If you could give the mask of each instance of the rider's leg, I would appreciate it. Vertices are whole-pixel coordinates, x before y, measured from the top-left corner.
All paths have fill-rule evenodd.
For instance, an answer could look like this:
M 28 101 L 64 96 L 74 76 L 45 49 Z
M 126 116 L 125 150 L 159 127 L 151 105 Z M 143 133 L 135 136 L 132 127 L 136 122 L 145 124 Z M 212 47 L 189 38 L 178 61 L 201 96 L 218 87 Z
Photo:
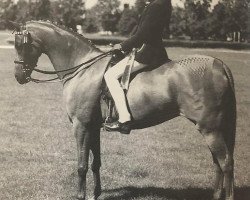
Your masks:
M 122 76 L 126 67 L 126 65 L 128 61 L 128 57 L 126 57 L 111 68 L 106 72 L 104 76 L 106 83 L 113 98 L 117 109 L 119 114 L 119 122 L 123 123 L 131 120 L 131 117 L 127 107 L 125 94 L 120 84 L 118 79 Z M 147 64 L 143 64 L 136 61 L 134 61 L 134 64 L 131 73 L 139 70 L 145 67 L 146 65 Z

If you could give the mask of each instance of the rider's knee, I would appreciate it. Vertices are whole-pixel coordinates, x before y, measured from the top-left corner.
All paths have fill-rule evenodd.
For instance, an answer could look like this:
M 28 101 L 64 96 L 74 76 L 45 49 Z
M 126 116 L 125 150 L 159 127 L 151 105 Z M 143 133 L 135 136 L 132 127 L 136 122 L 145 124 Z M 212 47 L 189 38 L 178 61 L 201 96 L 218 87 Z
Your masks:
M 109 75 L 108 71 L 104 74 L 104 78 L 106 82 L 109 80 L 110 74 Z
M 113 71 L 109 70 L 104 74 L 104 78 L 106 82 L 110 80 L 117 79 L 119 78 L 115 78 L 117 77 L 111 72 Z

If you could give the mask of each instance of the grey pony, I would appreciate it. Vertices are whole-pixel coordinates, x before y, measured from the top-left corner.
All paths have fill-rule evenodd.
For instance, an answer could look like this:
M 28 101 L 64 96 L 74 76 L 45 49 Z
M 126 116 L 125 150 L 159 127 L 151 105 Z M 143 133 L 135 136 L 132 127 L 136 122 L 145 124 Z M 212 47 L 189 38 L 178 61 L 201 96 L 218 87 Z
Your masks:
M 236 123 L 236 105 L 233 78 L 230 70 L 220 59 L 201 55 L 195 55 L 164 64 L 156 69 L 142 72 L 132 80 L 127 95 L 128 102 L 134 122 L 134 128 L 144 128 L 158 124 L 178 116 L 183 116 L 193 122 L 204 138 L 211 152 L 216 172 L 213 199 L 218 199 L 222 198 L 223 184 L 225 188 L 225 199 L 234 200 L 234 161 L 233 157 L 235 141 Z M 101 165 L 100 148 L 100 130 L 102 119 L 100 99 L 101 87 L 105 68 L 111 57 L 107 56 L 86 69 L 81 71 L 73 78 L 63 84 L 63 95 L 68 115 L 72 123 L 77 144 L 79 181 L 77 198 L 82 200 L 86 199 L 86 176 L 88 169 L 89 152 L 93 152 L 93 162 L 91 166 L 94 178 L 94 193 L 93 199 L 97 199 L 101 195 L 100 169 Z M 23 44 L 16 41 L 17 60 L 21 60 L 25 62 L 16 62 L 15 69 L 15 77 L 20 84 L 27 83 L 30 75 L 35 67 L 42 52 L 47 55 L 57 71 L 71 68 L 93 57 L 103 53 L 86 39 L 64 28 L 49 22 L 37 21 L 26 22 L 26 27 L 31 39 L 28 51 L 24 52 Z M 59 78 L 69 76 L 63 72 L 58 74 Z M 23 70 L 27 66 L 30 70 Z

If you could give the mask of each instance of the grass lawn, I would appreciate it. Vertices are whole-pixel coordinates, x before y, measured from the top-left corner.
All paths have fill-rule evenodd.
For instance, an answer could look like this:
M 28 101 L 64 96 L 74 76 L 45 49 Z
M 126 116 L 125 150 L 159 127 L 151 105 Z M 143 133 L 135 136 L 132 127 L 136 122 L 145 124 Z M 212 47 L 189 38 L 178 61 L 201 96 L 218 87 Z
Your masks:
M 13 39 L 15 38 L 13 37 L 12 36 L 11 31 L 1 31 L 0 29 L 0 45 L 9 45 L 8 40 Z
M 71 130 L 71 125 L 68 120 L 62 100 L 62 87 L 60 83 L 50 84 L 29 84 L 22 86 L 15 81 L 13 74 L 13 62 L 15 54 L 13 49 L 0 49 L 0 171 L 0 199 L 5 200 L 31 200 L 56 200 L 60 199 L 69 200 L 75 197 L 77 185 L 77 167 L 75 139 Z M 157 126 L 142 130 L 134 131 L 128 136 L 112 133 L 101 132 L 102 158 L 102 164 L 101 173 L 103 193 L 100 199 L 107 200 L 206 200 L 211 198 L 214 174 L 211 155 L 202 137 L 190 122 L 182 118 L 177 118 Z M 249 168 L 250 158 L 250 126 L 249 122 L 250 114 L 250 52 L 242 52 L 200 49 L 169 48 L 168 53 L 171 58 L 176 59 L 189 54 L 204 54 L 221 58 L 231 69 L 235 79 L 238 116 L 235 155 L 236 200 L 248 200 L 250 196 L 250 172 Z M 50 66 L 48 59 L 43 56 L 38 63 L 40 67 Z M 88 182 L 88 193 L 90 194 L 92 186 L 92 173 L 89 169 Z

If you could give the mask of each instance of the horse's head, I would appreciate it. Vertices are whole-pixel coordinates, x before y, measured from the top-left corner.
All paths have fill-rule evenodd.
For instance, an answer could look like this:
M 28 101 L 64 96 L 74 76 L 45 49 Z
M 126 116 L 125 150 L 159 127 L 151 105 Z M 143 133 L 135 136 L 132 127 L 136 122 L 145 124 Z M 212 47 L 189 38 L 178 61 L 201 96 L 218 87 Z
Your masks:
M 30 77 L 32 72 L 36 66 L 39 58 L 42 53 L 46 54 L 49 58 L 59 78 L 61 78 L 66 75 L 68 70 L 82 62 L 86 62 L 85 61 L 90 58 L 87 56 L 100 54 L 101 51 L 97 48 L 85 38 L 76 33 L 73 32 L 64 27 L 59 26 L 50 22 L 40 21 L 30 21 L 23 25 L 18 24 L 12 22 L 12 27 L 16 30 L 15 39 L 15 49 L 17 55 L 15 59 L 15 76 L 17 81 L 22 84 L 35 80 Z
M 38 42 L 34 41 L 29 31 L 27 30 L 25 25 L 21 26 L 17 24 L 15 28 L 16 32 L 15 37 L 15 42 L 16 58 L 14 62 L 15 64 L 15 77 L 19 84 L 24 84 L 30 81 L 30 76 L 38 61 L 38 59 L 42 53 L 40 49 L 41 49 Z

